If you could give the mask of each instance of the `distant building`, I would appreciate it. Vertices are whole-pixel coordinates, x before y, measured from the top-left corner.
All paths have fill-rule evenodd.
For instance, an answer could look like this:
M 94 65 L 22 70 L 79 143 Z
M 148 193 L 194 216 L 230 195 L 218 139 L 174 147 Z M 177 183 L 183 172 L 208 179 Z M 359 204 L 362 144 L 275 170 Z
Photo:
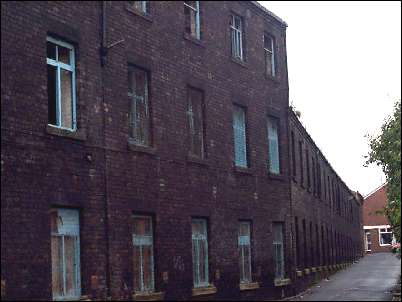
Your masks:
M 363 205 L 363 223 L 365 247 L 366 253 L 385 252 L 391 251 L 391 248 L 393 239 L 393 235 L 389 221 L 385 214 L 381 212 L 387 204 L 387 198 L 386 193 L 387 185 L 383 184 L 365 197 Z

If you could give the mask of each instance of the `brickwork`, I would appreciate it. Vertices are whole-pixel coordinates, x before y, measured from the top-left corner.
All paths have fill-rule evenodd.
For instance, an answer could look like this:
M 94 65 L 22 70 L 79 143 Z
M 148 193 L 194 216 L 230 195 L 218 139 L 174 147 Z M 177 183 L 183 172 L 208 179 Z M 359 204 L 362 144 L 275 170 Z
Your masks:
M 295 237 L 291 235 L 294 224 L 294 215 L 314 225 L 323 226 L 354 239 L 354 224 L 329 212 L 329 203 L 319 199 L 289 180 L 289 115 L 285 24 L 251 2 L 201 2 L 201 41 L 194 41 L 183 34 L 183 2 L 151 2 L 149 16 L 144 16 L 127 9 L 127 2 L 1 2 L 1 57 L 2 133 L 1 168 L 1 263 L 2 297 L 9 300 L 51 299 L 50 210 L 56 206 L 80 209 L 81 292 L 91 299 L 130 299 L 133 292 L 132 231 L 132 214 L 145 213 L 154 216 L 155 276 L 156 291 L 165 293 L 165 299 L 191 299 L 193 284 L 191 228 L 191 216 L 208 218 L 209 279 L 218 291 L 207 299 L 271 299 L 293 294 L 299 285 L 274 286 L 274 266 L 272 222 L 285 222 L 285 269 L 287 278 L 295 279 Z M 78 131 L 70 136 L 48 128 L 46 49 L 46 36 L 60 38 L 74 45 L 76 54 L 77 115 Z M 152 148 L 129 148 L 129 101 L 127 97 L 128 64 L 149 70 Z M 188 85 L 203 90 L 205 106 L 205 137 L 206 159 L 195 161 L 188 157 L 189 144 L 186 110 Z M 237 240 L 238 222 L 243 219 L 252 221 L 252 279 L 260 284 L 258 290 L 240 291 Z M 234 167 L 232 116 L 233 102 L 247 107 L 247 136 L 249 168 L 240 170 Z M 280 176 L 267 173 L 268 149 L 266 119 L 269 114 L 279 118 Z M 243 17 L 245 28 L 245 63 L 231 60 L 229 22 L 232 11 Z M 275 37 L 277 74 L 275 79 L 264 75 L 263 36 L 265 31 Z M 101 61 L 102 37 L 109 49 Z M 312 254 L 304 259 L 319 261 Z M 347 195 L 349 189 L 339 180 Z M 308 251 L 319 251 L 312 245 Z

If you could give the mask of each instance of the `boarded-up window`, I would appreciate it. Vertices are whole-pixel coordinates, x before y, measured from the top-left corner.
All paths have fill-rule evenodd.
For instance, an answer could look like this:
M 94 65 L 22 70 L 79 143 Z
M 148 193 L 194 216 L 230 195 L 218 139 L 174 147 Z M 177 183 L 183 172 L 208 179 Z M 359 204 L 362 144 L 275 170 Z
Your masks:
M 277 118 L 272 117 L 268 117 L 268 131 L 269 153 L 269 170 L 271 173 L 278 174 L 280 173 L 280 167 L 279 146 L 279 133 L 278 135 L 279 127 L 279 122 Z
M 236 15 L 232 15 L 230 20 L 231 38 L 231 47 L 232 55 L 233 57 L 238 59 L 243 60 L 243 52 L 242 43 L 243 28 L 242 19 L 241 17 Z
M 188 111 L 187 111 L 189 123 L 190 150 L 190 154 L 200 158 L 204 158 L 204 135 L 203 112 L 203 95 L 201 91 L 195 89 L 189 88 L 188 91 Z
M 77 210 L 69 209 L 56 209 L 51 212 L 51 245 L 52 267 L 52 291 L 53 299 L 61 299 L 66 300 L 79 298 L 81 294 L 80 277 L 80 266 L 79 235 L 79 213 Z
M 154 292 L 154 270 L 153 247 L 153 237 L 152 218 L 148 216 L 133 216 L 133 274 L 134 288 L 135 292 L 143 293 L 144 292 Z
M 196 39 L 200 39 L 200 7 L 199 8 L 200 2 L 198 1 L 184 1 L 185 26 L 185 32 L 192 37 Z
M 208 253 L 207 230 L 207 221 L 204 219 L 192 219 L 192 246 L 193 268 L 193 277 L 194 287 L 205 287 L 209 285 L 208 270 Z
M 241 167 L 248 167 L 247 160 L 247 153 L 246 130 L 246 126 L 245 109 L 239 106 L 235 105 L 234 107 L 233 118 L 234 141 L 235 161 L 235 165 Z
M 239 261 L 240 267 L 240 283 L 249 283 L 252 281 L 251 272 L 251 240 L 250 236 L 251 230 L 251 222 L 241 221 L 239 225 L 238 243 L 239 253 L 240 263 Z
M 134 142 L 139 145 L 146 146 L 150 146 L 150 115 L 149 111 L 148 88 L 148 73 L 141 69 L 134 67 L 129 67 L 128 80 L 129 86 L 128 95 L 131 102 L 130 136 Z
M 149 14 L 150 10 L 149 7 L 150 1 L 129 1 L 129 5 L 134 9 L 144 14 Z
M 266 74 L 275 77 L 275 41 L 273 37 L 265 33 L 264 38 L 264 46 L 265 64 Z
M 48 124 L 61 128 L 72 130 L 76 130 L 75 85 L 75 67 L 74 48 L 71 44 L 49 37 L 47 39 L 47 76 L 48 80 L 47 84 L 48 98 Z
M 281 222 L 277 222 L 273 224 L 273 233 L 274 235 L 273 242 L 275 261 L 275 278 L 278 279 L 283 279 L 285 274 L 284 264 L 284 260 L 283 227 L 283 223 Z

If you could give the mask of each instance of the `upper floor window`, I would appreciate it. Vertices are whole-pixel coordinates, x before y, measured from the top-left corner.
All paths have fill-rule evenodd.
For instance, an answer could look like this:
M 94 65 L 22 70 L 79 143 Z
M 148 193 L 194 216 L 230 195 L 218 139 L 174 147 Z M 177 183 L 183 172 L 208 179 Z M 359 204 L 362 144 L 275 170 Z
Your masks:
M 76 106 L 75 83 L 75 59 L 74 48 L 71 44 L 55 39 L 51 37 L 47 37 L 47 77 L 48 81 L 47 85 L 48 97 L 48 124 L 61 128 L 73 131 L 76 130 Z
M 296 152 L 295 140 L 295 136 L 293 131 L 291 131 L 291 145 L 292 151 L 291 155 L 292 161 L 292 175 L 294 178 L 295 180 L 296 176 L 296 156 L 295 152 Z
M 200 12 L 199 1 L 184 1 L 185 24 L 185 32 L 192 37 L 196 39 L 200 39 L 201 37 L 200 22 Z
M 204 158 L 204 136 L 203 113 L 203 93 L 200 91 L 189 87 L 188 92 L 188 111 L 187 111 L 189 123 L 190 141 L 190 154 L 200 158 Z
M 264 38 L 264 48 L 265 64 L 265 68 L 266 74 L 275 77 L 276 73 L 275 70 L 275 39 L 271 36 L 265 33 Z
M 240 283 L 249 283 L 252 281 L 251 272 L 251 238 L 250 240 L 251 234 L 251 223 L 246 221 L 241 221 L 239 227 L 238 242 L 240 262 Z
M 304 184 L 304 173 L 303 156 L 303 142 L 301 141 L 299 141 L 299 155 L 300 173 L 300 182 L 303 187 Z
M 80 273 L 80 244 L 79 235 L 80 231 L 79 224 L 79 214 L 78 210 L 70 209 L 63 209 L 61 208 L 52 210 L 51 215 L 51 255 L 52 277 L 52 295 L 54 300 L 76 300 L 81 296 Z
M 233 57 L 238 59 L 243 60 L 243 40 L 242 42 L 243 36 L 243 24 L 241 16 L 233 15 L 232 14 L 230 22 L 231 34 L 231 47 L 232 55 Z
M 149 14 L 150 12 L 150 7 L 149 9 L 150 1 L 129 1 L 130 6 L 137 11 L 138 11 L 144 14 Z
M 206 219 L 192 219 L 192 246 L 193 268 L 193 279 L 195 288 L 200 287 L 205 287 L 209 285 L 208 268 L 208 253 L 207 230 L 207 223 Z
M 246 114 L 245 109 L 239 106 L 235 105 L 233 113 L 233 121 L 234 141 L 235 161 L 235 165 L 241 167 L 248 167 L 247 158 L 247 153 L 246 130 Z
M 278 174 L 280 173 L 280 167 L 279 146 L 279 133 L 278 135 L 279 127 L 279 120 L 276 118 L 272 117 L 268 117 L 268 130 L 269 152 L 269 170 L 271 173 Z
M 148 216 L 134 216 L 133 219 L 133 266 L 134 272 L 133 270 L 134 291 L 139 293 L 146 292 L 153 292 L 155 288 L 154 285 L 154 269 L 153 246 L 153 238 L 152 217 Z
M 128 80 L 129 85 L 128 90 L 128 96 L 131 102 L 130 123 L 130 136 L 136 144 L 144 146 L 149 146 L 151 141 L 150 134 L 150 118 L 148 94 L 148 73 L 144 70 L 134 67 L 129 67 Z

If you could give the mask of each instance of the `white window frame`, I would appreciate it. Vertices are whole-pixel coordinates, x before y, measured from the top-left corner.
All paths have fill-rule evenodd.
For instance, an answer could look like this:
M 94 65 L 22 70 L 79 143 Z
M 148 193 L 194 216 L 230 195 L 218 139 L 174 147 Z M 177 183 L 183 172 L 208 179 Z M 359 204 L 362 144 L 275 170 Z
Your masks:
M 241 284 L 246 283 L 251 283 L 252 281 L 252 275 L 251 254 L 251 222 L 245 221 L 240 221 L 240 227 L 239 225 L 240 228 L 242 224 L 247 225 L 248 229 L 248 233 L 249 234 L 240 236 L 240 230 L 239 228 L 238 241 L 238 245 L 241 252 L 240 263 L 242 265 L 243 271 L 244 273 L 246 269 L 250 271 L 250 279 L 243 278 L 246 277 L 241 274 L 240 275 L 240 282 Z M 244 249 L 246 248 L 248 249 L 249 261 L 249 268 L 245 268 L 245 264 Z
M 276 66 L 275 57 L 275 45 L 274 38 L 270 35 L 266 34 L 265 33 L 263 37 L 264 41 L 264 50 L 266 57 L 267 55 L 271 56 L 271 61 L 272 63 L 271 68 L 271 72 L 270 76 L 275 77 L 276 75 L 275 64 Z M 271 50 L 265 48 L 265 39 L 268 38 L 271 40 Z M 267 69 L 266 70 L 267 72 Z
M 208 251 L 208 237 L 207 233 L 208 229 L 207 224 L 207 219 L 194 218 L 190 221 L 193 222 L 197 222 L 197 223 L 201 222 L 203 226 L 203 233 L 205 234 L 194 234 L 192 231 L 192 245 L 193 261 L 197 259 L 196 265 L 197 271 L 193 272 L 193 276 L 197 275 L 198 277 L 197 279 L 200 280 L 199 271 L 200 264 L 199 261 L 200 254 L 199 249 L 199 245 L 194 246 L 194 242 L 205 242 L 205 252 L 206 250 L 204 262 L 205 276 L 206 281 L 204 282 L 198 282 L 198 284 L 196 278 L 193 277 L 193 284 L 194 288 L 198 288 L 207 287 L 210 285 L 209 282 L 209 272 L 208 267 L 209 269 L 208 256 L 209 252 Z M 196 251 L 196 255 L 194 255 L 194 248 Z
M 152 216 L 142 215 L 132 215 L 133 219 L 145 219 L 149 220 L 150 226 L 150 235 L 140 235 L 132 234 L 132 241 L 133 247 L 136 246 L 140 248 L 140 261 L 141 265 L 139 269 L 140 271 L 140 280 L 141 290 L 135 293 L 146 293 L 155 292 L 155 280 L 154 257 L 154 250 L 153 225 L 153 221 Z M 151 288 L 146 288 L 144 283 L 144 279 L 143 272 L 144 270 L 142 254 L 142 246 L 151 246 L 151 257 L 150 261 L 151 269 Z
M 368 232 L 366 229 L 365 234 L 365 251 L 369 252 L 370 250 L 371 252 L 371 247 L 369 250 L 368 248 L 370 242 L 370 246 L 370 248 L 372 244 L 371 237 L 371 233 L 368 229 Z M 368 235 L 370 235 L 370 241 L 368 239 Z
M 79 232 L 80 228 L 79 215 L 79 211 L 72 209 L 67 209 L 59 208 L 54 210 L 57 214 L 57 220 L 63 215 L 59 214 L 63 212 L 69 213 L 75 212 L 74 216 L 77 216 L 78 225 L 76 230 L 61 232 L 51 232 L 51 236 L 57 237 L 61 237 L 62 241 L 62 260 L 63 278 L 63 286 L 64 296 L 56 296 L 52 294 L 53 300 L 59 301 L 78 300 L 81 296 L 81 285 L 80 262 L 80 237 Z M 64 244 L 64 239 L 66 236 L 75 238 L 77 250 L 76 248 L 75 252 L 76 262 L 77 264 L 75 269 L 77 278 L 75 286 L 77 290 L 76 295 L 72 296 L 65 295 L 66 287 L 66 264 Z
M 196 39 L 200 40 L 201 38 L 200 21 L 200 10 L 199 1 L 195 1 L 196 7 L 194 7 L 190 5 L 185 2 L 184 1 L 184 6 L 190 8 L 188 9 L 192 10 L 196 12 Z
M 47 64 L 51 65 L 56 67 L 57 76 L 56 83 L 56 125 L 48 124 L 50 126 L 62 129 L 72 131 L 76 131 L 77 127 L 76 116 L 76 87 L 75 64 L 75 53 L 74 46 L 66 42 L 56 39 L 52 37 L 48 36 L 46 41 L 62 47 L 66 48 L 70 50 L 70 64 L 68 64 L 58 61 L 58 47 L 56 47 L 56 60 L 47 57 Z M 61 109 L 61 89 L 60 80 L 61 82 L 60 73 L 60 68 L 71 72 L 72 82 L 72 128 L 62 127 L 61 124 L 62 114 Z
M 141 9 L 139 11 L 144 14 L 148 14 L 149 12 L 147 10 L 147 2 L 149 1 L 132 1 L 135 2 L 140 2 L 141 6 Z M 139 10 L 134 7 L 132 8 L 137 10 Z
M 277 280 L 281 280 L 285 278 L 285 263 L 284 244 L 284 223 L 280 222 L 274 222 L 273 227 L 273 243 L 274 251 L 275 271 L 275 279 Z M 281 264 L 281 272 L 280 276 L 276 276 L 278 270 L 277 263 L 277 256 L 276 252 L 277 250 L 277 246 L 280 246 L 282 263 Z M 276 225 L 280 225 L 281 227 L 281 241 L 276 241 L 275 236 L 275 229 L 274 229 Z
M 233 113 L 233 124 L 234 146 L 234 156 L 235 166 L 243 168 L 247 168 L 248 166 L 248 160 L 247 155 L 248 157 L 247 142 L 247 132 L 246 113 L 246 109 L 243 107 L 236 104 L 234 104 Z M 237 152 L 236 143 L 244 143 L 243 153 L 237 156 L 241 157 L 238 162 L 236 156 Z M 236 113 L 237 110 L 241 110 L 243 116 L 243 120 L 242 121 L 238 121 L 235 119 Z M 240 137 L 241 141 L 237 141 L 236 137 L 238 132 L 240 134 L 239 139 Z M 243 122 L 242 123 L 241 126 L 239 122 Z
M 241 17 L 235 14 L 231 15 L 231 26 L 230 24 L 231 31 L 231 35 L 232 55 L 233 57 L 238 59 L 243 60 L 243 49 L 242 45 L 243 36 L 242 38 L 243 32 L 243 21 Z M 239 20 L 239 24 L 240 24 L 239 28 L 236 28 L 235 23 L 236 19 Z
M 269 161 L 268 163 L 269 169 L 269 173 L 275 174 L 276 175 L 280 175 L 281 173 L 281 166 L 280 145 L 280 122 L 279 118 L 272 116 L 268 116 L 267 119 L 268 144 L 268 153 L 269 151 L 268 157 Z M 273 168 L 272 164 L 271 157 L 274 153 L 272 152 L 277 152 L 278 164 L 278 171 L 274 171 Z M 272 140 L 276 140 L 276 144 L 277 146 L 276 150 L 272 150 L 271 146 L 271 142 Z M 276 136 L 273 134 L 270 128 L 270 123 L 272 126 L 276 126 Z
M 392 245 L 392 241 L 390 244 L 382 244 L 381 241 L 381 235 L 384 234 L 391 234 L 393 237 L 393 233 L 390 227 L 386 227 L 384 228 L 378 228 L 379 240 L 379 245 L 382 246 L 390 246 Z M 383 229 L 385 229 L 385 231 L 380 231 Z

